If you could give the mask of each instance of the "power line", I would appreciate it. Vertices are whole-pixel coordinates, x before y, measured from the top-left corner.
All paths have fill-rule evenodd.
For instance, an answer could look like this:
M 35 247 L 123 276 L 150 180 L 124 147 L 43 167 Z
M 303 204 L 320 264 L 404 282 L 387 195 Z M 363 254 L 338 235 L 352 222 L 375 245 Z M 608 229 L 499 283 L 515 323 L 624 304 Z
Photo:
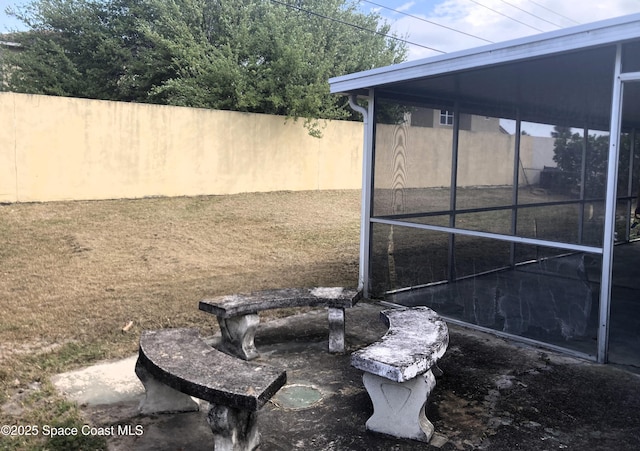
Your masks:
M 538 28 L 521 21 L 505 14 L 498 11 L 487 6 L 482 4 L 475 0 L 468 0 L 471 2 L 489 10 L 506 18 L 521 24 L 535 30 L 539 32 L 543 32 L 545 31 Z
M 359 1 L 367 3 L 404 15 L 436 26 L 443 28 L 477 39 L 481 40 L 488 43 L 494 43 L 494 42 L 466 32 L 458 30 L 454 28 L 450 27 L 422 18 L 418 16 L 414 15 L 385 6 L 372 1 L 366 0 L 361 0 Z
M 328 16 L 312 11 L 293 5 L 276 0 L 271 0 L 271 2 L 312 15 L 348 26 L 371 33 L 408 44 L 424 48 L 435 52 L 444 54 L 444 51 L 410 41 L 390 35 L 385 34 L 376 30 L 372 30 L 343 20 Z
M 527 0 L 531 3 L 556 15 L 576 24 L 576 25 L 580 25 L 580 23 L 572 19 L 571 18 L 558 13 L 538 3 L 532 0 Z
M 562 28 L 562 26 L 552 22 L 532 13 L 525 10 L 504 0 L 500 0 L 501 2 L 506 4 L 520 11 L 537 19 L 545 22 L 559 28 Z

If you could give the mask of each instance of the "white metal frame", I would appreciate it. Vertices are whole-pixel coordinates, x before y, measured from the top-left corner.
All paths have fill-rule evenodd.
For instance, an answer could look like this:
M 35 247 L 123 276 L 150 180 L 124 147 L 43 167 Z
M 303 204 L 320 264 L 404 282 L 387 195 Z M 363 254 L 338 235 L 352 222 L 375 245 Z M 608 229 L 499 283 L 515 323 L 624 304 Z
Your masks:
M 622 43 L 617 44 L 611 112 L 610 141 L 608 160 L 608 169 L 605 211 L 605 220 L 603 236 L 602 265 L 600 300 L 598 335 L 597 360 L 600 364 L 608 362 L 612 278 L 615 222 L 617 195 L 616 190 L 617 184 L 620 138 L 621 132 L 624 86 L 625 82 L 634 82 L 640 81 L 640 72 L 622 73 Z
M 475 68 L 490 65 L 525 60 L 556 53 L 591 48 L 638 38 L 638 29 L 640 25 L 640 13 L 535 35 L 502 43 L 493 44 L 437 56 L 346 75 L 329 79 L 331 93 L 344 93 L 386 84 L 391 82 L 396 83 L 413 79 Z
M 614 72 L 614 80 L 612 100 L 610 134 L 608 161 L 604 230 L 603 235 L 603 244 L 600 301 L 597 347 L 597 361 L 604 364 L 608 359 L 609 327 L 609 319 L 611 300 L 611 285 L 613 261 L 613 254 L 615 223 L 616 197 L 621 121 L 622 93 L 623 86 L 620 77 L 622 58 L 621 44 L 617 45 Z
M 337 77 L 329 80 L 331 93 L 351 93 L 350 104 L 364 116 L 364 132 L 359 287 L 368 297 L 370 283 L 371 231 L 373 224 L 397 225 L 447 233 L 488 238 L 510 242 L 549 247 L 601 255 L 602 265 L 596 360 L 601 363 L 608 362 L 609 324 L 617 195 L 616 191 L 617 183 L 623 93 L 625 82 L 640 82 L 640 72 L 622 73 L 622 42 L 639 39 L 640 13 L 628 16 L 608 20 L 478 48 Z M 448 227 L 436 226 L 383 218 L 372 218 L 372 206 L 375 141 L 375 87 L 486 66 L 527 60 L 537 57 L 597 47 L 616 44 L 610 124 L 610 139 L 608 159 L 604 226 L 602 247 L 557 242 L 469 230 L 457 229 L 453 223 Z M 355 104 L 355 93 L 365 96 L 368 102 L 367 109 Z M 512 336 L 523 341 L 532 341 L 522 337 Z M 585 141 L 588 130 L 585 125 Z

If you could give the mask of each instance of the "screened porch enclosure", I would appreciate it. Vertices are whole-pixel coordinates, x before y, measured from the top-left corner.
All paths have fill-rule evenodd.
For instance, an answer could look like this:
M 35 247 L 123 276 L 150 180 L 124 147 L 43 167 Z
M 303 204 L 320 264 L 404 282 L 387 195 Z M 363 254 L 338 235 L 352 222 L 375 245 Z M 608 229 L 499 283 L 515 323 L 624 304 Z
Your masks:
M 640 128 L 640 16 L 635 15 L 501 44 L 332 79 L 331 90 L 367 100 L 361 247 L 361 284 L 367 295 L 399 305 L 427 305 L 449 320 L 547 346 L 587 358 L 640 367 L 640 242 L 634 216 L 640 179 L 640 145 L 636 130 Z

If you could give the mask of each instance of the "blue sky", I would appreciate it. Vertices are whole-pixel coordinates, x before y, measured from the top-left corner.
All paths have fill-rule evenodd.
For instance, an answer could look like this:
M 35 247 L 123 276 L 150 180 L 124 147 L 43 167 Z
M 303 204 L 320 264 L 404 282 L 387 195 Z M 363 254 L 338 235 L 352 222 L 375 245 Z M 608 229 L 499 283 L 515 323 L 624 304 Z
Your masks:
M 359 5 L 364 12 L 376 11 L 386 19 L 396 34 L 417 45 L 409 45 L 409 60 L 437 55 L 441 52 L 448 52 L 465 49 L 493 42 L 498 42 L 566 27 L 633 13 L 640 13 L 640 0 L 378 0 L 366 1 L 362 0 Z M 29 0 L 0 0 L 0 33 L 9 31 L 22 25 L 5 14 L 5 7 L 25 5 Z M 424 47 L 429 47 L 436 50 L 430 50 Z
M 499 42 L 576 25 L 634 13 L 640 13 L 640 0 L 373 0 L 371 2 L 361 1 L 363 10 L 375 10 L 385 17 L 392 26 L 393 31 L 411 41 L 444 52 L 456 51 L 487 44 L 491 42 Z M 417 46 L 410 46 L 409 60 L 436 55 L 440 53 Z M 396 12 L 373 5 L 373 2 L 400 11 Z
M 14 28 L 20 27 L 21 24 L 13 18 L 6 15 L 5 10 L 7 7 L 26 3 L 26 0 L 0 0 L 0 33 L 10 31 Z

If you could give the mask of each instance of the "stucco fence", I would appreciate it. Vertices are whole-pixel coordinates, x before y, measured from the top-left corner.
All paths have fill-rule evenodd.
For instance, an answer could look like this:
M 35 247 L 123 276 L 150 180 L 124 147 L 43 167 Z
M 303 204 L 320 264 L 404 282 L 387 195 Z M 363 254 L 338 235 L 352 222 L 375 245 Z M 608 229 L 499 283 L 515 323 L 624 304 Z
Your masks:
M 191 108 L 9 93 L 0 93 L 0 202 L 19 202 L 204 195 L 219 195 L 251 192 L 350 189 L 359 189 L 361 185 L 363 127 L 361 123 L 344 121 L 327 121 L 320 139 L 310 136 L 302 123 L 277 116 Z M 450 144 L 435 136 L 430 137 L 436 151 L 429 156 L 417 153 L 408 156 L 411 165 L 427 165 L 445 158 L 441 153 L 450 155 Z M 480 141 L 495 152 L 497 138 L 505 150 L 513 138 L 492 134 Z M 496 166 L 489 171 L 473 171 L 480 176 L 468 181 L 473 184 L 484 184 L 483 175 L 495 182 Z M 413 127 L 412 133 L 422 142 L 438 130 Z M 513 172 L 504 154 L 492 161 L 504 161 L 506 178 Z M 447 183 L 443 180 L 432 180 L 435 187 Z
M 284 117 L 213 110 L 9 93 L 0 93 L 0 202 L 16 202 L 196 195 L 288 190 L 358 189 L 361 185 L 362 124 L 338 121 L 328 123 L 321 139 L 310 137 L 301 122 L 287 121 Z

